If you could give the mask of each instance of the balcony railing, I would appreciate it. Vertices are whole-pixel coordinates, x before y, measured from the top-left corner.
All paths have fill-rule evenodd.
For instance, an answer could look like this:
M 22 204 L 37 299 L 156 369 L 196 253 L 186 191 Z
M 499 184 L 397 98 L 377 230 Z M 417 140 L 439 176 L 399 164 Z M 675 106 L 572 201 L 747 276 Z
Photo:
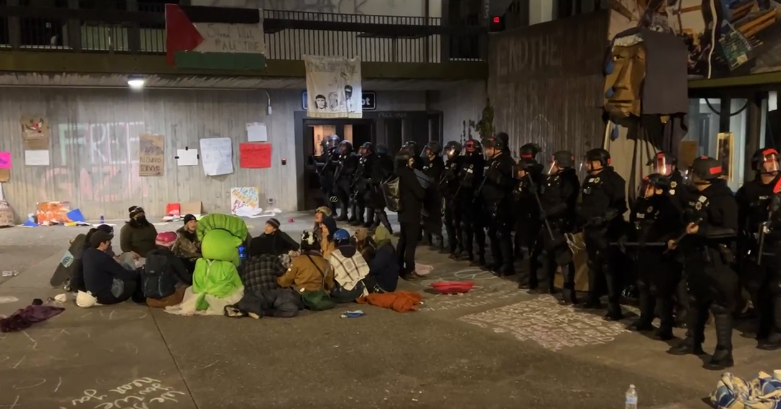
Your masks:
M 264 10 L 264 26 L 267 58 L 274 60 L 300 60 L 305 54 L 332 56 L 360 56 L 363 61 L 374 62 L 439 63 L 449 61 L 482 61 L 481 36 L 485 35 L 484 29 L 479 27 L 443 27 L 441 18 L 382 16 Z M 164 5 L 129 2 L 136 9 L 127 11 L 125 1 L 114 3 L 109 0 L 100 0 L 91 4 L 100 8 L 51 8 L 11 6 L 9 0 L 0 0 L 0 52 L 4 49 L 41 51 L 46 50 L 85 52 L 153 54 L 164 54 L 166 50 Z

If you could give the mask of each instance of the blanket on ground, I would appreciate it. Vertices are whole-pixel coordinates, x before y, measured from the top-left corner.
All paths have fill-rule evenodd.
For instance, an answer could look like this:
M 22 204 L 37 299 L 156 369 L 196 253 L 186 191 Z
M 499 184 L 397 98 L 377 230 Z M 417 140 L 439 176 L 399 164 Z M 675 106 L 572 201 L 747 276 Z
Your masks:
M 415 311 L 417 310 L 422 298 L 419 293 L 399 291 L 398 292 L 382 293 L 375 293 L 360 297 L 357 301 L 358 303 L 363 304 L 367 303 L 371 305 L 383 308 L 391 309 L 397 312 L 402 312 Z
M 759 372 L 758 377 L 749 381 L 735 376 L 731 373 L 724 373 L 718 383 L 716 389 L 711 395 L 711 401 L 718 409 L 781 409 L 781 380 L 778 379 L 764 372 Z

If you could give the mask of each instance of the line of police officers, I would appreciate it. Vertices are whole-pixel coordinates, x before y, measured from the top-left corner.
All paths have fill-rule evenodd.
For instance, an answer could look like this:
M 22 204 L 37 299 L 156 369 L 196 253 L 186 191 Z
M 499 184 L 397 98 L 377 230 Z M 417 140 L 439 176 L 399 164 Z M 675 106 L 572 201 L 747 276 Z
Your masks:
M 628 209 L 625 195 L 626 181 L 612 168 L 610 154 L 604 149 L 589 150 L 580 166 L 586 173 L 581 184 L 574 154 L 568 151 L 555 152 L 546 167 L 536 161 L 541 148 L 531 143 L 521 147 L 518 163 L 511 156 L 506 132 L 478 141 L 448 142 L 443 151 L 437 142 L 429 142 L 417 160 L 415 143 L 407 142 L 396 157 L 397 166 L 416 168 L 431 181 L 422 204 L 422 225 L 425 241 L 454 259 L 466 261 L 502 276 L 515 274 L 514 261 L 523 258 L 524 250 L 529 254 L 529 281 L 519 285 L 533 293 L 554 293 L 554 274 L 560 267 L 564 276 L 560 302 L 591 310 L 601 309 L 600 294 L 606 289 L 608 305 L 605 320 L 614 321 L 624 319 L 619 302 L 627 275 L 622 273 L 615 263 L 621 252 L 633 255 L 641 313 L 630 329 L 650 332 L 655 316 L 661 319 L 655 335 L 659 340 L 673 340 L 672 327 L 677 323 L 688 328 L 687 337 L 667 352 L 676 355 L 703 355 L 704 329 L 709 314 L 713 314 L 718 346 L 705 368 L 717 370 L 732 366 L 732 314 L 739 302 L 741 285 L 747 288 L 758 316 L 757 337 L 759 349 L 774 350 L 781 348 L 781 279 L 776 258 L 781 252 L 781 181 L 778 152 L 771 148 L 758 150 L 751 161 L 758 178 L 745 184 L 735 196 L 721 178 L 721 162 L 706 156 L 695 159 L 687 179 L 678 168 L 674 157 L 661 151 L 649 163 L 653 172 L 642 181 L 628 224 L 623 216 Z M 394 163 L 383 146 L 375 150 L 370 142 L 362 145 L 359 157 L 352 154 L 352 145 L 333 136 L 325 142 L 319 170 L 323 191 L 340 210 L 339 219 L 370 226 L 382 223 L 390 229 L 379 184 L 394 178 Z M 589 275 L 589 293 L 584 303 L 578 301 L 575 291 L 575 266 L 573 260 L 573 233 L 583 232 Z M 491 263 L 486 262 L 486 231 L 491 246 Z M 406 279 L 418 277 L 410 266 L 401 275 Z M 347 216 L 351 196 L 353 205 L 351 216 Z M 447 245 L 442 234 L 443 220 L 447 238 Z

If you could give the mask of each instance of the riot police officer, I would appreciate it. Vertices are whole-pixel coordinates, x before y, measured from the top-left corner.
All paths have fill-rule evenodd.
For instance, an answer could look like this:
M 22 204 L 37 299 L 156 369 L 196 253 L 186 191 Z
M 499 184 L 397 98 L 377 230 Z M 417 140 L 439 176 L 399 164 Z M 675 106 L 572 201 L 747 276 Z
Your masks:
M 352 188 L 353 204 L 353 216 L 357 215 L 356 219 L 349 224 L 352 226 L 360 226 L 369 227 L 373 224 L 374 210 L 373 200 L 375 199 L 375 187 L 372 178 L 373 169 L 377 160 L 377 156 L 374 151 L 374 145 L 370 142 L 365 142 L 361 147 L 359 151 L 360 158 L 358 164 L 358 168 L 354 176 L 354 180 Z
M 520 159 L 515 167 L 514 173 L 516 184 L 513 190 L 513 195 L 515 214 L 515 229 L 514 243 L 516 258 L 523 259 L 524 250 L 531 252 L 535 242 L 539 235 L 541 225 L 540 210 L 535 194 L 539 194 L 539 189 L 543 181 L 543 166 L 537 162 L 536 156 L 540 151 L 540 147 L 535 144 L 525 144 L 520 149 Z
M 722 170 L 720 161 L 709 157 L 700 157 L 693 161 L 691 180 L 700 196 L 689 198 L 685 211 L 686 234 L 680 241 L 670 240 L 667 247 L 678 250 L 684 258 L 684 266 L 690 299 L 687 337 L 676 346 L 672 347 L 668 352 L 675 355 L 695 354 L 703 355 L 704 328 L 710 311 L 714 315 L 717 343 L 716 349 L 709 362 L 704 365 L 705 369 L 720 370 L 733 365 L 732 348 L 732 311 L 735 305 L 738 286 L 738 276 L 730 267 L 736 260 L 729 247 L 737 236 L 738 224 L 737 203 L 732 192 L 723 180 L 719 179 Z
M 445 170 L 444 162 L 441 156 L 441 147 L 439 143 L 435 141 L 429 141 L 421 152 L 422 172 L 436 184 L 428 189 L 424 207 L 423 227 L 425 233 L 424 240 L 430 244 L 430 249 L 444 251 L 444 239 L 442 233 L 442 198 L 438 182 L 440 181 Z M 438 247 L 434 243 L 439 243 Z
M 513 223 L 512 197 L 511 192 L 515 183 L 513 171 L 516 162 L 506 152 L 506 147 L 503 141 L 497 137 L 484 138 L 483 144 L 488 160 L 481 192 L 485 207 L 487 219 L 488 234 L 490 241 L 493 264 L 488 268 L 502 276 L 514 274 L 513 258 L 513 247 L 511 234 Z
M 673 197 L 668 193 L 671 188 L 669 179 L 659 173 L 649 175 L 642 181 L 631 219 L 634 226 L 634 238 L 637 243 L 637 256 L 635 268 L 638 274 L 637 283 L 640 301 L 640 317 L 630 325 L 630 329 L 637 331 L 649 331 L 654 329 L 652 325 L 657 305 L 659 306 L 660 326 L 656 334 L 658 338 L 665 341 L 673 338 L 672 329 L 674 325 L 674 304 L 673 300 L 680 277 L 680 271 L 670 265 L 675 263 L 674 257 L 666 252 L 668 239 L 677 237 L 683 227 L 678 205 Z
M 584 238 L 588 257 L 589 277 L 589 292 L 587 302 L 581 306 L 588 309 L 601 309 L 599 288 L 598 284 L 604 279 L 607 285 L 608 299 L 608 309 L 605 320 L 621 320 L 623 316 L 620 305 L 620 276 L 612 268 L 614 254 L 608 243 L 620 237 L 624 225 L 622 215 L 627 211 L 625 188 L 626 182 L 610 165 L 610 153 L 598 147 L 587 152 L 583 163 L 588 173 L 582 185 L 582 201 L 579 211 L 579 217 L 584 225 Z
M 481 215 L 483 211 L 483 201 L 479 194 L 480 183 L 483 179 L 485 161 L 482 151 L 482 146 L 478 140 L 467 140 L 464 147 L 465 152 L 459 173 L 460 184 L 457 199 L 460 203 L 461 217 L 461 229 L 463 233 L 461 241 L 470 264 L 474 266 L 485 266 L 485 242 L 484 221 Z M 477 244 L 477 249 L 473 248 L 475 240 Z
M 353 147 L 351 142 L 344 140 L 339 145 L 339 153 L 338 164 L 336 168 L 334 177 L 335 183 L 335 195 L 340 206 L 340 215 L 335 219 L 338 221 L 353 221 L 357 219 L 354 212 L 348 220 L 348 205 L 351 195 L 351 187 L 355 172 L 357 171 L 359 159 L 353 152 Z
M 751 165 L 756 174 L 756 178 L 742 186 L 735 195 L 738 206 L 739 243 L 741 266 L 747 288 L 758 316 L 758 323 L 756 335 L 758 342 L 758 348 L 772 350 L 781 348 L 781 337 L 778 333 L 781 326 L 774 323 L 781 323 L 781 287 L 779 287 L 779 274 L 773 251 L 775 247 L 776 234 L 767 234 L 766 227 L 770 217 L 770 208 L 771 200 L 777 192 L 781 183 L 781 175 L 779 175 L 779 155 L 775 148 L 764 148 L 755 152 L 752 158 Z M 771 332 L 778 334 L 770 339 Z
M 562 303 L 578 304 L 575 292 L 575 268 L 571 251 L 566 240 L 565 234 L 570 233 L 574 230 L 576 219 L 576 209 L 580 188 L 580 183 L 574 167 L 574 155 L 568 151 L 558 151 L 552 156 L 546 172 L 546 177 L 540 187 L 539 213 L 543 225 L 542 229 L 537 231 L 538 236 L 530 256 L 529 268 L 530 276 L 528 286 L 530 294 L 553 292 L 555 274 L 558 267 L 562 267 L 563 279 Z M 544 254 L 545 279 L 541 288 L 538 277 L 540 262 L 540 256 Z
M 409 155 L 415 156 L 418 151 L 418 145 L 416 141 L 412 140 L 405 142 L 400 150 L 401 151 L 405 151 L 409 153 Z M 423 164 L 422 160 L 415 160 L 415 169 L 422 170 Z
M 445 210 L 444 213 L 444 222 L 448 240 L 448 248 L 451 258 L 455 259 L 463 250 L 463 246 L 460 241 L 461 233 L 461 220 L 460 203 L 456 198 L 459 192 L 460 183 L 459 176 L 459 172 L 462 162 L 461 152 L 462 148 L 461 143 L 454 141 L 450 141 L 445 145 L 444 152 L 447 159 L 445 165 L 445 169 L 439 181 L 439 185 L 444 201 Z
M 336 135 L 332 135 L 320 141 L 321 153 L 314 158 L 315 165 L 320 184 L 320 188 L 327 205 L 331 208 L 332 212 L 336 212 L 336 203 L 337 199 L 334 195 L 334 174 L 338 161 L 339 153 L 337 148 L 340 142 L 340 138 Z
M 391 179 L 394 175 L 394 161 L 388 154 L 387 146 L 379 144 L 376 148 L 377 159 L 373 168 L 371 178 L 375 194 L 373 201 L 374 219 L 373 227 L 383 224 L 392 235 L 393 230 L 385 211 L 385 199 L 380 188 L 381 184 Z

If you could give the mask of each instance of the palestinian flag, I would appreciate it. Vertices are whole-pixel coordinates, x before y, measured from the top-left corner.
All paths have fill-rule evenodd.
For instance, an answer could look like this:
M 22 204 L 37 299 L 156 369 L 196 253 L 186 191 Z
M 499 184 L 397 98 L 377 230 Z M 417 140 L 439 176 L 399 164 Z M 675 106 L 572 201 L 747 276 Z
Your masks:
M 183 6 L 167 3 L 165 8 L 167 57 L 168 63 L 177 67 L 186 68 L 226 70 L 256 70 L 265 68 L 265 45 L 262 25 L 261 10 L 191 6 Z

